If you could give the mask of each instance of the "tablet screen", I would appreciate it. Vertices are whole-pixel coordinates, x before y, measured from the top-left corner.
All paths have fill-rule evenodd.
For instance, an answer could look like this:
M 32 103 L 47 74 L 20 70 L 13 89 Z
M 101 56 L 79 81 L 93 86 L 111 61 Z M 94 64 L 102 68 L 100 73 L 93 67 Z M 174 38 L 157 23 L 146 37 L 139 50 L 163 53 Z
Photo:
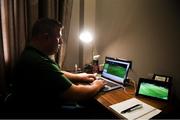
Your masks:
M 141 78 L 140 79 L 138 84 L 138 88 L 136 94 L 137 95 L 141 95 L 149 97 L 154 98 L 161 100 L 165 100 L 165 101 L 169 100 L 170 87 L 169 84 L 161 81 L 152 80 Z

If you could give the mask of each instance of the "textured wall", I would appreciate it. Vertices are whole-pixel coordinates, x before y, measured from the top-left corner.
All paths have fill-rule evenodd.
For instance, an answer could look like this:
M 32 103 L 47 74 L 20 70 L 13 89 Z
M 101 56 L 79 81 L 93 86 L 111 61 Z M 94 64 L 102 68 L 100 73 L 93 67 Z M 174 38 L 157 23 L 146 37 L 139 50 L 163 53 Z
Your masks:
M 94 48 L 96 53 L 101 55 L 100 59 L 100 63 L 103 63 L 104 57 L 107 56 L 118 57 L 126 59 L 132 60 L 133 64 L 132 69 L 129 73 L 129 77 L 133 79 L 137 80 L 141 77 L 150 77 L 154 73 L 162 74 L 166 75 L 170 75 L 174 78 L 173 83 L 173 89 L 180 99 L 180 86 L 179 88 L 180 80 L 180 57 L 179 53 L 180 49 L 180 13 L 179 11 L 180 5 L 178 0 L 96 0 L 96 8 L 93 8 L 96 10 L 95 17 L 95 46 Z M 66 58 L 66 67 L 72 68 L 74 64 L 79 62 L 79 51 L 79 41 L 78 37 L 79 33 L 79 0 L 74 0 L 74 6 L 72 15 L 70 35 L 68 42 L 70 43 L 67 51 L 68 55 Z
M 172 0 L 110 0 L 97 0 L 96 7 L 96 33 L 97 35 L 96 40 L 97 50 L 101 57 L 101 64 L 106 56 L 118 57 L 132 60 L 133 64 L 133 70 L 129 72 L 129 77 L 138 80 L 139 77 L 149 77 L 154 73 L 162 74 L 166 75 L 170 75 L 174 77 L 173 84 L 177 95 L 180 95 L 180 86 L 179 88 L 180 80 L 180 53 L 179 55 L 180 47 L 180 13 L 178 1 Z

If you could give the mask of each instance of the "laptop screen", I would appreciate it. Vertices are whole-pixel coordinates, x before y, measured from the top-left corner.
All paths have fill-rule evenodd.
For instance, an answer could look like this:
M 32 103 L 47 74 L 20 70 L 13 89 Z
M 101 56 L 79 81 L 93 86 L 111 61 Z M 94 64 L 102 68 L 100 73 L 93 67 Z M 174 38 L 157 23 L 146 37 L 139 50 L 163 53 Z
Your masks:
M 121 60 L 117 59 L 113 59 L 113 58 L 106 57 L 105 60 L 104 68 L 103 69 L 102 74 L 101 76 L 114 81 L 120 83 L 124 84 L 124 82 L 127 76 L 130 65 L 130 62 L 128 61 Z

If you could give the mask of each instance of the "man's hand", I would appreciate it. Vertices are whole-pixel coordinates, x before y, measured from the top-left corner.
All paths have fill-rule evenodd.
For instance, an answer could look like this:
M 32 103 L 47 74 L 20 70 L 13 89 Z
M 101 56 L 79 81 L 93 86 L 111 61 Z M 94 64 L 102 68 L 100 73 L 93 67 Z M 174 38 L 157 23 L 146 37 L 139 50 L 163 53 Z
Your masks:
M 80 76 L 79 77 L 79 80 L 81 81 L 94 82 L 92 81 L 96 80 L 96 74 L 89 74 L 85 73 L 81 73 L 76 75 Z
M 100 88 L 103 88 L 106 84 L 107 83 L 103 80 L 96 80 L 91 83 L 98 86 L 98 88 L 102 89 Z

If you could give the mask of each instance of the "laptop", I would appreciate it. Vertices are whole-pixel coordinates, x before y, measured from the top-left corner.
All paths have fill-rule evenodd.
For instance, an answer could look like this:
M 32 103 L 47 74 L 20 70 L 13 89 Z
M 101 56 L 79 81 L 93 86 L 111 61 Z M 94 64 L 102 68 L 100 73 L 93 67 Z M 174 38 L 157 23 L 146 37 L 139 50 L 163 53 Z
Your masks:
M 105 80 L 107 84 L 105 86 L 102 90 L 103 91 L 108 91 L 116 89 L 121 87 L 125 84 L 128 73 L 131 63 L 132 62 L 124 60 L 112 58 L 111 57 L 107 57 L 106 56 L 105 61 L 102 72 L 100 77 L 97 77 L 97 79 L 101 79 Z

